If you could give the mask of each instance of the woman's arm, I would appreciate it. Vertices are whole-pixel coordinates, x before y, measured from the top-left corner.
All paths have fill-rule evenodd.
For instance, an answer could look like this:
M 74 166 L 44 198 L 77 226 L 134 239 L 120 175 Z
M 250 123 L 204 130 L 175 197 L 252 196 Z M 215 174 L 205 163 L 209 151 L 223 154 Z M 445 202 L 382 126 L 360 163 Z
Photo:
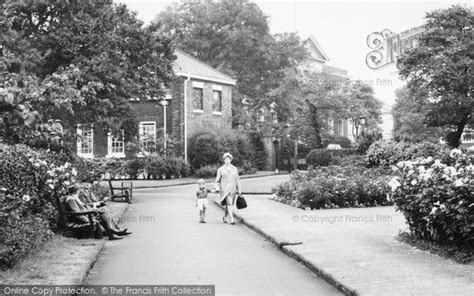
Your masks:
M 221 170 L 221 169 L 220 167 L 217 171 L 217 176 L 216 176 L 214 188 L 217 190 L 217 189 L 222 177 Z
M 240 196 L 241 193 L 241 188 L 240 179 L 239 175 L 238 170 L 239 169 L 235 168 L 236 175 L 236 179 L 237 191 Z

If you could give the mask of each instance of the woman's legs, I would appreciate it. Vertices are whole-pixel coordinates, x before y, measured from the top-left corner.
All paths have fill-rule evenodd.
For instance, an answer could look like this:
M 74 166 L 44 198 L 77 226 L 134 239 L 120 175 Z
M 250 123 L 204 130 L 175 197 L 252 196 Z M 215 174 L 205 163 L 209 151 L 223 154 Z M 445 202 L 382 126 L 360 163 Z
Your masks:
M 233 206 L 234 202 L 235 194 L 229 194 L 226 199 L 226 216 L 228 215 L 230 216 L 230 220 L 231 224 L 233 224 L 235 223 L 233 213 Z

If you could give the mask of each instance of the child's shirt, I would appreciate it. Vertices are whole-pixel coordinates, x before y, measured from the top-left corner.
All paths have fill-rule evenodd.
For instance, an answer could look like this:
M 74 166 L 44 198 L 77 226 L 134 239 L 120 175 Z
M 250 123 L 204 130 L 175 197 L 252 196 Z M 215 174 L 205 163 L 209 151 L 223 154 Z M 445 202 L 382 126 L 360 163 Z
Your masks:
M 198 199 L 207 198 L 209 192 L 211 192 L 211 190 L 207 188 L 199 188 L 196 192 L 196 196 Z

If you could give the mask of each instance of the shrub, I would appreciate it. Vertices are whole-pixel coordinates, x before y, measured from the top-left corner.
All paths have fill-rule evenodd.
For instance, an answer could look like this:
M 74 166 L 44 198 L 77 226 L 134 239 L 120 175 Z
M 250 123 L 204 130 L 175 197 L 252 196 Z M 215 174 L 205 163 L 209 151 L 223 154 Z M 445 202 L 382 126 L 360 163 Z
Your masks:
M 316 166 L 329 166 L 332 161 L 332 155 L 330 151 L 326 149 L 314 149 L 309 152 L 306 159 L 307 165 Z
M 249 137 L 250 143 L 252 146 L 254 152 L 255 150 L 255 155 L 253 159 L 250 159 L 250 161 L 256 168 L 260 170 L 264 170 L 266 166 L 266 161 L 268 157 L 268 154 L 263 141 L 263 136 L 262 132 L 258 132 L 254 131 L 249 133 Z
M 3 250 L 0 251 L 0 267 L 3 269 L 10 268 L 22 258 L 31 251 L 36 249 L 52 237 L 53 233 L 49 227 L 49 222 L 38 216 L 27 216 L 23 217 L 17 216 L 6 218 L 0 218 L 2 226 L 0 229 L 0 246 L 3 246 Z
M 397 142 L 384 140 L 380 140 L 373 143 L 367 152 L 365 160 L 367 166 L 371 167 L 374 166 L 389 166 L 394 165 L 401 161 L 408 160 L 412 160 L 421 157 L 430 157 L 440 158 L 449 161 L 447 157 L 449 153 L 448 147 L 442 144 L 437 144 L 429 142 L 423 142 L 415 144 L 404 142 Z
M 214 134 L 209 133 L 205 132 L 207 133 L 196 134 L 190 139 L 189 152 L 189 157 L 190 163 L 194 169 L 198 169 L 204 166 L 215 164 L 219 163 L 220 159 L 216 138 Z
M 382 134 L 380 133 L 371 133 L 365 132 L 367 133 L 363 133 L 357 137 L 356 144 L 356 148 L 359 154 L 365 154 L 369 148 L 373 143 L 382 139 Z
M 311 169 L 306 173 L 292 173 L 291 178 L 289 182 L 284 182 L 272 190 L 275 192 L 274 198 L 279 201 L 302 208 L 318 209 L 325 208 L 358 207 L 364 207 L 384 205 L 388 205 L 392 202 L 387 198 L 389 191 L 389 187 L 386 183 L 390 178 L 386 171 L 377 169 L 368 170 L 360 167 L 347 166 L 345 167 L 324 167 Z
M 194 175 L 198 178 L 206 178 L 215 177 L 217 174 L 218 167 L 216 166 L 203 166 L 205 167 L 201 167 L 201 168 L 194 171 Z
M 392 179 L 389 183 L 392 187 L 394 201 L 397 208 L 403 213 L 406 218 L 411 234 L 420 239 L 449 246 L 453 246 L 472 251 L 474 247 L 474 213 L 472 205 L 472 188 L 474 188 L 474 171 L 473 158 L 463 154 L 456 149 L 451 152 L 453 164 L 449 165 L 431 157 L 418 159 L 414 161 L 404 161 L 399 163 L 400 176 Z
M 57 194 L 61 194 L 67 186 L 75 182 L 77 171 L 66 160 L 71 158 L 62 152 L 49 152 L 45 150 L 35 150 L 23 145 L 11 146 L 0 144 L 0 186 L 2 190 L 0 197 L 0 245 L 6 250 L 0 254 L 0 262 L 4 266 L 10 266 L 52 235 L 51 230 L 57 230 L 58 212 L 56 206 Z
M 133 159 L 126 162 L 125 171 L 126 174 L 128 174 L 130 179 L 137 179 L 138 176 L 144 168 L 144 161 L 140 159 L 136 158 L 138 159 Z
M 149 157 L 145 162 L 145 166 L 144 168 L 148 174 L 147 178 L 150 179 L 161 179 L 162 175 L 166 175 L 167 170 L 165 160 L 161 157 Z
M 256 157 L 255 148 L 252 144 L 248 136 L 241 132 L 236 130 L 216 130 L 211 131 L 205 131 L 195 135 L 191 138 L 189 148 L 190 146 L 189 157 L 193 169 L 198 169 L 204 166 L 211 165 L 218 165 L 222 164 L 221 157 L 225 152 L 229 152 L 234 156 L 233 164 L 240 167 L 244 164 L 245 161 L 255 161 Z
M 329 135 L 329 136 L 325 138 L 322 142 L 322 146 L 325 148 L 330 144 L 338 144 L 343 148 L 352 148 L 352 144 L 349 138 L 342 136 Z
M 344 165 L 343 158 L 347 156 L 355 155 L 358 152 L 354 149 L 339 149 L 335 150 L 321 149 L 313 149 L 307 156 L 307 164 L 311 166 L 320 166 L 337 165 L 341 164 Z

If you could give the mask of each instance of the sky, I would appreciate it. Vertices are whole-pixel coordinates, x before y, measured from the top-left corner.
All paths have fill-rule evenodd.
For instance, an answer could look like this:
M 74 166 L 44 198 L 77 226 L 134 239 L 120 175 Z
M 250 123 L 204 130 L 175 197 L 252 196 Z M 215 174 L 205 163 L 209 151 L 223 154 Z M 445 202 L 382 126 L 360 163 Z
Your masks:
M 425 13 L 437 9 L 446 8 L 456 4 L 473 6 L 468 0 L 462 1 L 382 1 L 321 1 L 281 0 L 277 1 L 259 0 L 254 1 L 268 18 L 272 34 L 287 32 L 296 32 L 303 40 L 312 35 L 318 40 L 321 46 L 330 59 L 327 64 L 348 70 L 349 76 L 353 79 L 359 79 L 372 86 L 375 92 L 375 96 L 383 102 L 385 110 L 390 110 L 395 101 L 395 90 L 403 86 L 404 82 L 399 78 L 396 67 L 392 65 L 381 70 L 372 70 L 365 64 L 365 59 L 370 50 L 366 43 L 367 36 L 371 33 L 388 29 L 395 33 L 399 33 L 424 24 Z M 115 0 L 115 2 L 126 3 L 130 10 L 136 11 L 139 18 L 148 23 L 160 12 L 175 1 L 161 0 Z

